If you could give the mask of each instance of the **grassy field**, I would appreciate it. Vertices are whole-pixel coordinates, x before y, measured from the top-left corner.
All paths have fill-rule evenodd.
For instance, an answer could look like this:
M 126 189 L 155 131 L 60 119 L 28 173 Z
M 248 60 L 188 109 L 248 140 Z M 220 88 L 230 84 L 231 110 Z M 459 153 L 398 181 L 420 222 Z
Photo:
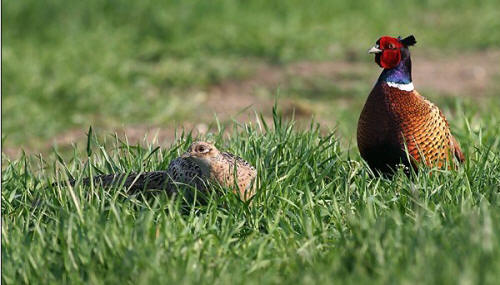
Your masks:
M 2 281 L 6 284 L 33 283 L 204 283 L 401 283 L 494 284 L 500 277 L 500 71 L 500 12 L 497 1 L 306 1 L 153 1 L 43 1 L 28 0 L 2 2 Z M 399 173 L 391 179 L 372 177 L 356 149 L 355 130 L 360 110 L 380 70 L 365 53 L 381 34 L 401 35 L 416 34 L 418 45 L 412 50 L 416 88 L 443 110 L 468 159 L 458 171 L 426 170 L 411 178 Z M 182 153 L 193 139 L 213 139 L 219 148 L 232 151 L 257 166 L 259 188 L 251 207 L 241 202 L 232 194 L 214 195 L 206 205 L 187 205 L 180 197 L 170 198 L 163 194 L 130 196 L 122 189 L 50 186 L 52 182 L 98 174 L 165 169 L 171 159 Z M 89 141 L 85 134 L 91 124 L 97 130 Z M 278 109 L 272 109 L 277 97 Z
M 467 150 L 467 163 L 457 171 L 422 171 L 418 176 L 410 178 L 400 173 L 392 179 L 372 178 L 366 165 L 359 160 L 347 159 L 333 136 L 321 136 L 317 128 L 301 131 L 276 117 L 275 125 L 268 129 L 263 125 L 235 126 L 231 140 L 215 135 L 209 137 L 221 148 L 233 151 L 251 162 L 258 170 L 258 193 L 251 207 L 241 202 L 227 189 L 224 196 L 213 196 L 208 205 L 188 206 L 180 198 L 170 199 L 163 194 L 145 197 L 141 195 L 131 196 L 119 189 L 85 188 L 80 185 L 72 189 L 48 186 L 55 178 L 63 180 L 67 173 L 80 177 L 101 173 L 165 169 L 167 163 L 189 144 L 191 137 L 180 138 L 179 148 L 162 150 L 151 146 L 142 148 L 113 142 L 109 153 L 101 143 L 91 140 L 90 151 L 76 152 L 69 163 L 22 158 L 7 165 L 3 173 L 2 212 L 2 280 L 7 284 L 24 282 L 51 283 L 115 283 L 150 284 L 154 282 L 170 283 L 322 283 L 326 282 L 403 283 L 494 284 L 499 277 L 500 259 L 500 145 L 498 128 L 481 127 L 475 131 L 467 129 L 466 120 L 462 125 L 461 139 Z M 485 122 L 489 125 L 498 125 L 498 120 L 492 116 Z

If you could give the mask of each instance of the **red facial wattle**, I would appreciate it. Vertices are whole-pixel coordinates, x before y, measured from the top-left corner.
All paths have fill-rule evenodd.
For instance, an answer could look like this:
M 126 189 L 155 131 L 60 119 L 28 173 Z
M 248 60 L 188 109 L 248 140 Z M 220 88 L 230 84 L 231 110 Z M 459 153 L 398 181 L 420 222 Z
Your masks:
M 381 49 L 381 53 L 377 54 L 375 61 L 384 69 L 389 69 L 393 68 L 397 66 L 401 60 L 401 53 L 400 48 L 403 46 L 399 40 L 395 38 L 387 36 L 382 36 L 377 43 L 380 49 Z
M 401 53 L 399 49 L 385 49 L 387 50 L 383 50 L 383 51 L 380 58 L 380 65 L 385 69 L 390 69 L 396 67 L 399 63 L 401 59 Z

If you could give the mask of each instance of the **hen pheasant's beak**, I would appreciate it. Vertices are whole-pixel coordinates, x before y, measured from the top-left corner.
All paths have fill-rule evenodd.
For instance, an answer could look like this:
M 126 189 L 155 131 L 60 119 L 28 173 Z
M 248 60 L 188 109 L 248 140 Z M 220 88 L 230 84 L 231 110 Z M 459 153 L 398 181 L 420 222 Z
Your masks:
M 368 53 L 371 54 L 375 54 L 380 53 L 383 51 L 377 47 L 379 46 L 374 46 L 370 49 L 369 49 Z
M 183 158 L 187 158 L 190 157 L 190 153 L 186 152 L 179 157 Z

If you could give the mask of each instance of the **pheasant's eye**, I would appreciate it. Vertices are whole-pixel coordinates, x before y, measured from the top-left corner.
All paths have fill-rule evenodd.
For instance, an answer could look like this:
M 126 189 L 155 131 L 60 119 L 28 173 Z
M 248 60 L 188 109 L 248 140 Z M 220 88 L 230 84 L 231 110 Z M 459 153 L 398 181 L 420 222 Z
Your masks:
M 389 49 L 394 49 L 394 45 L 391 43 L 389 43 Z
M 208 147 L 201 145 L 197 147 L 197 152 L 200 153 L 206 153 L 210 151 L 210 149 Z

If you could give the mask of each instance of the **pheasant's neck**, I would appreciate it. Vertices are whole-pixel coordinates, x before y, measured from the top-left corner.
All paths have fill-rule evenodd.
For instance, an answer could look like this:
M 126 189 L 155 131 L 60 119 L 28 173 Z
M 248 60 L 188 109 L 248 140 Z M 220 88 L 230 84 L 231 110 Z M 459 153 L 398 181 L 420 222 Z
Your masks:
M 407 91 L 411 91 L 414 89 L 412 81 L 411 70 L 411 60 L 409 56 L 403 60 L 401 60 L 399 64 L 395 67 L 391 69 L 384 69 L 379 78 L 377 84 L 384 82 L 388 84 L 389 86 L 397 88 L 401 90 Z

